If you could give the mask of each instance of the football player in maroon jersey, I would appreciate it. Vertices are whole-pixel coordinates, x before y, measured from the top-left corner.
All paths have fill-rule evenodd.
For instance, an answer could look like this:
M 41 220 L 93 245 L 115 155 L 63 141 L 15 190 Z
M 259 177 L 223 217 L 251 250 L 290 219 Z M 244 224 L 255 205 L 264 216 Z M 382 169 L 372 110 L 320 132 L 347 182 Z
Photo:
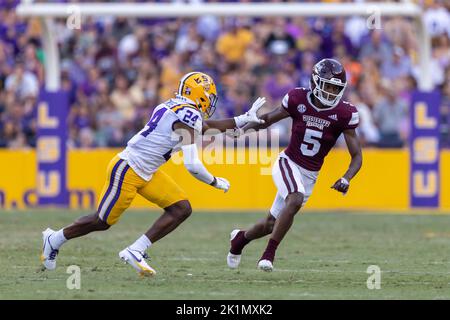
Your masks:
M 359 121 L 358 111 L 352 104 L 341 100 L 347 84 L 345 71 L 341 63 L 332 59 L 323 59 L 314 66 L 310 82 L 310 89 L 302 88 L 295 88 L 289 91 L 283 99 L 280 107 L 259 117 L 264 120 L 264 124 L 247 125 L 242 129 L 263 129 L 289 116 L 293 119 L 291 138 L 288 146 L 279 156 L 273 167 L 272 175 L 278 190 L 268 216 L 255 224 L 247 230 L 233 230 L 231 234 L 231 247 L 227 257 L 227 263 L 230 268 L 237 268 L 240 262 L 242 250 L 250 241 L 270 234 L 270 240 L 258 263 L 258 268 L 267 271 L 272 271 L 276 249 L 291 226 L 295 215 L 306 202 L 311 194 L 324 159 L 339 137 L 343 133 L 351 157 L 351 161 L 348 169 L 343 176 L 336 181 L 332 188 L 344 194 L 348 191 L 350 181 L 360 169 L 362 164 L 362 154 L 359 140 L 355 131 Z

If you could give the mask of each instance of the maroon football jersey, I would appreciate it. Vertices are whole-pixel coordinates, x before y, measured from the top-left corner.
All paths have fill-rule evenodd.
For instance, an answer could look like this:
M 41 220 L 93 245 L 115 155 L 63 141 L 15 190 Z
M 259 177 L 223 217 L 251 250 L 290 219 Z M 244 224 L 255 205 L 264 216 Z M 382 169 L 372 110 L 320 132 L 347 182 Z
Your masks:
M 338 138 L 344 130 L 357 128 L 359 121 L 359 117 L 357 109 L 351 104 L 342 100 L 334 107 L 320 109 L 312 104 L 312 93 L 309 89 L 301 88 L 296 88 L 289 91 L 283 99 L 282 105 L 289 113 L 293 120 L 290 143 L 285 151 L 285 153 L 289 158 L 300 166 L 308 170 L 315 171 L 319 171 L 327 154 L 335 144 Z

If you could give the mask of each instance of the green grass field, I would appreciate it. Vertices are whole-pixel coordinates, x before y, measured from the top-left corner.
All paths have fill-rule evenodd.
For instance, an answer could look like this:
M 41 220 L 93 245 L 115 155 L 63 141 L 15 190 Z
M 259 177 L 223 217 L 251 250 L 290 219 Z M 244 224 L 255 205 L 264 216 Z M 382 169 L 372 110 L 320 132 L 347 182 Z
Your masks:
M 84 212 L 34 211 L 30 212 L 0 212 L 0 299 L 373 299 L 450 299 L 450 215 L 409 215 L 326 213 L 307 213 L 297 216 L 294 226 L 278 250 L 274 273 L 265 273 L 256 269 L 256 263 L 268 239 L 258 240 L 246 247 L 239 271 L 227 269 L 225 258 L 229 245 L 229 232 L 235 227 L 247 227 L 265 213 L 195 213 L 173 233 L 153 246 L 149 251 L 152 260 L 150 264 L 159 272 L 155 277 L 141 279 L 130 266 L 122 264 L 118 257 L 118 252 L 142 234 L 157 216 L 157 212 L 128 211 L 120 222 L 108 231 L 95 233 L 69 242 L 61 249 L 56 270 L 51 272 L 40 272 L 39 259 L 41 243 L 41 231 L 48 226 L 58 229 L 76 218 Z M 377 264 L 382 270 L 380 290 L 367 290 L 367 267 Z M 66 286 L 69 265 L 78 265 L 81 269 L 81 290 L 69 290 Z

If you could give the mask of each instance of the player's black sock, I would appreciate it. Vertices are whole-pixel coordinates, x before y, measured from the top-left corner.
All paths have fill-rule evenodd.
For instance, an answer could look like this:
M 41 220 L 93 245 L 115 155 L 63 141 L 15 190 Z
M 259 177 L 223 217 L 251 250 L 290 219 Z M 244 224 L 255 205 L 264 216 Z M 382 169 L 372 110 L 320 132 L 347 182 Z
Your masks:
M 250 242 L 245 236 L 245 231 L 240 230 L 231 242 L 231 246 L 230 253 L 237 255 L 239 255 L 242 253 L 242 249 Z

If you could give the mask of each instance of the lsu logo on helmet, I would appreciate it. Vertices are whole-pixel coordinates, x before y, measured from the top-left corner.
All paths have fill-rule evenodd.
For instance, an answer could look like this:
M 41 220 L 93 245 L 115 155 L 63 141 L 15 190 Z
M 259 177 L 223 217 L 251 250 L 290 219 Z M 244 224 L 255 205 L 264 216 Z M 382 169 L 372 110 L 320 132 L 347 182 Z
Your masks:
M 215 84 L 213 80 L 209 75 L 199 72 L 192 72 L 183 76 L 179 83 L 179 87 L 177 92 L 177 96 L 180 96 L 192 102 L 202 113 L 205 119 L 207 119 L 211 117 L 215 111 L 216 107 L 217 99 L 217 92 Z

